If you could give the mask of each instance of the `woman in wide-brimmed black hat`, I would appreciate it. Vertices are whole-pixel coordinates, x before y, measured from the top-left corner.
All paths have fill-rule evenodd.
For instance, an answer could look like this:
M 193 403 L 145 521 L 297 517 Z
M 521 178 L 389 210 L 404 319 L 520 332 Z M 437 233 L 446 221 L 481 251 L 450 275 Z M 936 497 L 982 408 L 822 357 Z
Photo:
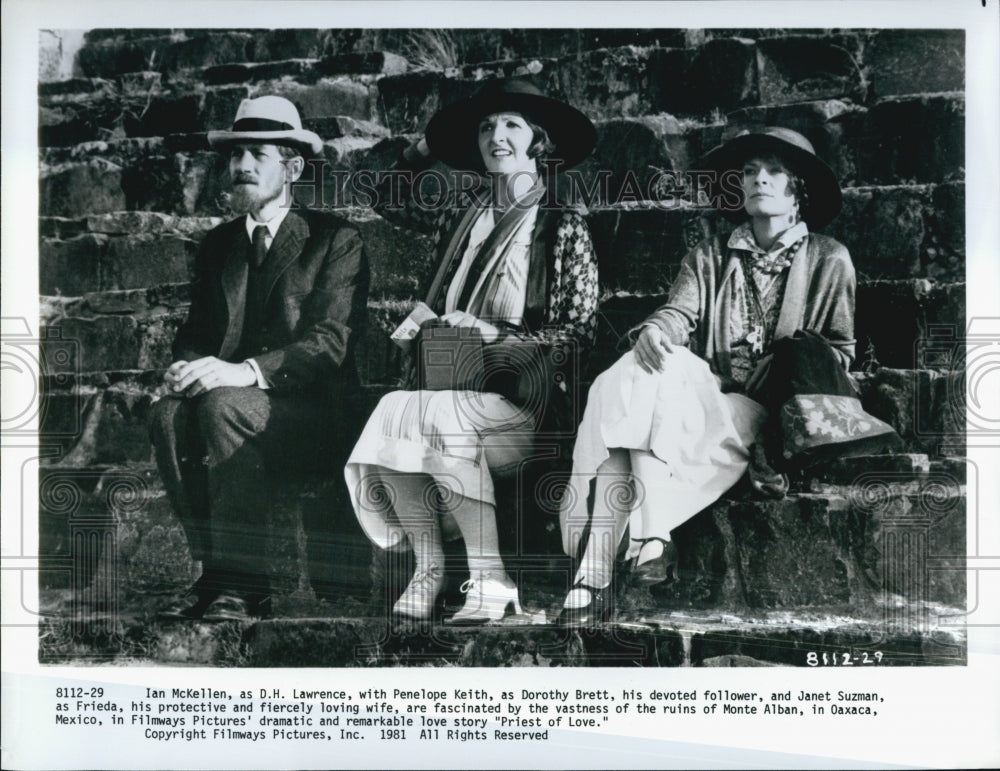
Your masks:
M 383 216 L 433 232 L 439 260 L 423 313 L 411 326 L 416 350 L 426 350 L 441 327 L 475 330 L 482 342 L 485 379 L 432 391 L 430 380 L 384 396 L 370 419 L 345 469 L 356 513 L 368 537 L 384 549 L 412 549 L 417 567 L 411 581 L 392 609 L 396 615 L 420 620 L 431 618 L 444 582 L 442 538 L 463 536 L 470 566 L 464 607 L 449 620 L 456 623 L 479 623 L 501 619 L 510 606 L 519 611 L 518 591 L 499 555 L 493 479 L 511 474 L 531 455 L 537 429 L 565 423 L 576 353 L 590 345 L 595 331 L 598 293 L 596 261 L 587 225 L 579 214 L 547 205 L 546 172 L 580 163 L 595 146 L 594 126 L 581 112 L 519 79 L 487 81 L 473 96 L 442 108 L 430 121 L 425 138 L 404 152 L 388 185 L 378 191 L 385 196 L 402 171 L 414 176 L 437 159 L 460 171 L 458 189 L 429 210 L 404 189 L 403 207 L 392 208 L 392 198 L 383 197 L 375 206 Z
M 594 381 L 574 449 L 574 473 L 560 513 L 564 548 L 572 557 L 584 546 L 575 584 L 565 599 L 561 620 L 568 625 L 587 625 L 607 619 L 613 610 L 612 571 L 620 545 L 633 565 L 632 582 L 652 586 L 675 574 L 679 556 L 670 536 L 670 531 L 715 501 L 751 468 L 751 481 L 763 492 L 782 496 L 788 480 L 779 473 L 829 455 L 879 451 L 899 441 L 893 429 L 863 411 L 846 371 L 854 357 L 854 268 L 845 246 L 810 229 L 828 224 L 841 208 L 841 192 L 835 176 L 802 134 L 783 127 L 768 127 L 736 136 L 707 154 L 696 166 L 714 180 L 707 188 L 712 205 L 737 226 L 725 242 L 716 237 L 703 241 L 685 257 L 665 304 L 629 334 L 634 348 Z M 596 478 L 595 492 L 588 507 L 588 485 Z M 626 530 L 631 538 L 627 547 L 621 543 Z

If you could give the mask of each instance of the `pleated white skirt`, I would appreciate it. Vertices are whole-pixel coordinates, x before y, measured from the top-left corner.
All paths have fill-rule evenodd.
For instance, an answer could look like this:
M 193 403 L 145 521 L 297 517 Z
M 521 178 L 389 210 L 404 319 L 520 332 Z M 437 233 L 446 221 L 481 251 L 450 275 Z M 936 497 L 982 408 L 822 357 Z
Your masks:
M 634 540 L 655 537 L 668 540 L 670 531 L 715 501 L 739 480 L 749 464 L 749 448 L 757 440 L 767 414 L 765 408 L 742 394 L 723 394 L 707 363 L 685 348 L 676 347 L 668 356 L 664 372 L 652 374 L 641 369 L 630 350 L 593 382 L 574 448 L 572 474 L 561 504 L 560 519 L 564 550 L 574 556 L 592 512 L 587 499 L 591 482 L 612 448 L 630 449 L 634 494 L 626 504 L 631 508 L 629 523 L 633 554 L 638 547 Z

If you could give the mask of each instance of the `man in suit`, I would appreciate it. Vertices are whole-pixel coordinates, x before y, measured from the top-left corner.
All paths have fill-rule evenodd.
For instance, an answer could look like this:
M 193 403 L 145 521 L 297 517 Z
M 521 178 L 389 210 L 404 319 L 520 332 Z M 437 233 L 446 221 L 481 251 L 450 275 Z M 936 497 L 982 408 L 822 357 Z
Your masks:
M 302 173 L 306 156 L 319 156 L 323 142 L 314 132 L 303 130 L 296 106 L 282 97 L 266 96 L 242 101 L 231 131 L 209 131 L 209 144 L 228 155 L 232 188 L 230 207 L 241 216 L 208 232 L 197 256 L 188 317 L 178 331 L 164 382 L 167 395 L 153 405 L 150 428 L 158 466 L 169 498 L 184 527 L 194 559 L 202 561 L 202 575 L 183 599 L 161 612 L 161 617 L 231 621 L 270 614 L 270 585 L 264 565 L 271 480 L 284 471 L 323 467 L 348 452 L 352 437 L 341 436 L 357 410 L 359 390 L 354 351 L 365 317 L 369 272 L 358 231 L 336 216 L 293 206 L 290 188 Z

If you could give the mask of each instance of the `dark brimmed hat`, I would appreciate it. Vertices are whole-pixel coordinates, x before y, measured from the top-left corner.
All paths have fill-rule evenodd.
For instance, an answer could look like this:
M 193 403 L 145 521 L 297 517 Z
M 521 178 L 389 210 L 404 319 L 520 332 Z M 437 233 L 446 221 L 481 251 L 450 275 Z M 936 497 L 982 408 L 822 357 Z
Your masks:
M 561 101 L 549 97 L 528 81 L 517 79 L 496 79 L 487 82 L 471 97 L 443 107 L 431 118 L 426 130 L 426 140 L 433 156 L 454 168 L 481 171 L 485 169 L 478 144 L 478 125 L 485 116 L 500 112 L 516 112 L 545 129 L 556 148 L 546 156 L 549 161 L 561 161 L 564 169 L 575 166 L 589 155 L 596 143 L 596 130 L 591 121 L 579 110 Z
M 800 207 L 801 218 L 813 229 L 820 229 L 830 222 L 840 211 L 842 203 L 841 189 L 832 169 L 816 155 L 813 145 L 800 133 L 784 127 L 771 126 L 751 131 L 744 131 L 704 155 L 696 164 L 695 169 L 716 171 L 716 182 L 711 185 L 709 192 L 712 203 L 726 219 L 738 223 L 747 219 L 742 200 L 738 207 L 720 205 L 725 199 L 719 185 L 719 176 L 728 171 L 741 170 L 745 162 L 755 156 L 776 155 L 788 164 L 790 170 L 802 178 L 806 187 L 806 200 Z
M 252 142 L 289 145 L 299 148 L 307 155 L 317 156 L 322 152 L 323 140 L 314 132 L 303 129 L 298 111 L 293 103 L 286 98 L 270 95 L 243 100 L 240 104 L 231 130 L 210 131 L 207 138 L 210 145 L 214 147 L 243 142 Z

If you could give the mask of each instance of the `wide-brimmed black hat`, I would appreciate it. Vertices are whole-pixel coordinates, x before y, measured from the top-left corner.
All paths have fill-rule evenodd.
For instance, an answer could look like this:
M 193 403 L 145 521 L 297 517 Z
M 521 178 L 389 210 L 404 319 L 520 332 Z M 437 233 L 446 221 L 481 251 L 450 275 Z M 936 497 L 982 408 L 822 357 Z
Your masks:
M 812 144 L 800 133 L 784 127 L 770 126 L 755 130 L 742 132 L 705 154 L 695 165 L 696 169 L 716 172 L 715 182 L 710 185 L 709 193 L 712 204 L 724 217 L 734 222 L 741 222 L 748 218 L 741 199 L 739 206 L 726 205 L 727 197 L 720 188 L 722 175 L 726 172 L 741 171 L 745 162 L 755 156 L 775 155 L 788 164 L 789 169 L 804 180 L 806 188 L 806 200 L 800 202 L 800 215 L 812 229 L 820 229 L 830 222 L 840 211 L 842 203 L 841 189 L 832 169 L 818 157 Z M 731 183 L 726 191 L 732 193 Z
M 426 129 L 427 144 L 433 156 L 454 168 L 481 171 L 485 168 L 478 144 L 478 126 L 483 117 L 500 112 L 515 112 L 544 128 L 556 148 L 546 156 L 548 161 L 561 161 L 563 169 L 575 166 L 589 155 L 596 143 L 596 130 L 591 121 L 579 110 L 559 100 L 549 97 L 528 81 L 517 79 L 496 79 L 487 82 L 471 97 L 445 106 L 432 117 Z

